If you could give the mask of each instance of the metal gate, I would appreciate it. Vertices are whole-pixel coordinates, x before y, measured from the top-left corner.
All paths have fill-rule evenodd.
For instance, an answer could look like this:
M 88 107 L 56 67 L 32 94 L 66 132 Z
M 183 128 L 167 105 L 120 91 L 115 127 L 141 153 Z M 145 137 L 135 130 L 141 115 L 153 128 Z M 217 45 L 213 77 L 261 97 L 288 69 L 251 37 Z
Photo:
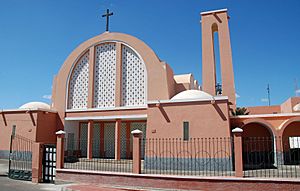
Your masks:
M 44 145 L 43 164 L 43 182 L 46 183 L 54 183 L 55 179 L 56 160 L 56 149 L 55 145 Z
M 32 179 L 32 141 L 26 138 L 19 135 L 11 135 L 10 149 L 9 162 L 9 178 L 22 180 L 26 180 L 31 181 Z

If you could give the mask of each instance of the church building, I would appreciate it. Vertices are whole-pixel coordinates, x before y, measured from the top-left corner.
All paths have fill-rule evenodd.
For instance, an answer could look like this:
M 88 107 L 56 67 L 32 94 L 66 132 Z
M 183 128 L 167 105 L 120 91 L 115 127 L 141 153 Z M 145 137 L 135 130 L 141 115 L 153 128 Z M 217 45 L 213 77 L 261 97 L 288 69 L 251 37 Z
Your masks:
M 171 67 L 173 63 L 168 63 L 159 59 L 155 52 L 143 41 L 131 35 L 107 31 L 84 42 L 74 49 L 72 53 L 68 55 L 53 81 L 52 102 L 50 106 L 42 103 L 28 103 L 18 109 L 1 111 L 0 128 L 1 133 L 0 156 L 7 157 L 9 146 L 9 137 L 12 131 L 12 127 L 16 126 L 16 133 L 25 136 L 34 141 L 54 144 L 56 140 L 55 132 L 59 130 L 65 130 L 67 141 L 65 150 L 75 148 L 81 151 L 80 155 L 89 158 L 97 157 L 103 155 L 108 158 L 122 159 L 131 155 L 131 131 L 138 129 L 142 131 L 144 138 L 179 138 L 185 140 L 192 138 L 211 137 L 230 137 L 232 128 L 239 127 L 245 130 L 243 136 L 247 137 L 252 136 L 288 136 L 295 137 L 300 136 L 300 97 L 291 98 L 281 105 L 265 107 L 249 107 L 250 115 L 233 116 L 231 112 L 236 110 L 236 99 L 233 67 L 227 9 L 201 12 L 202 42 L 202 85 L 191 74 L 175 75 Z M 214 33 L 218 33 L 220 58 L 221 78 L 222 83 L 219 85 L 216 80 L 216 70 L 214 40 Z M 76 145 L 72 144 L 77 140 L 81 141 Z M 106 149 L 112 145 L 114 149 Z

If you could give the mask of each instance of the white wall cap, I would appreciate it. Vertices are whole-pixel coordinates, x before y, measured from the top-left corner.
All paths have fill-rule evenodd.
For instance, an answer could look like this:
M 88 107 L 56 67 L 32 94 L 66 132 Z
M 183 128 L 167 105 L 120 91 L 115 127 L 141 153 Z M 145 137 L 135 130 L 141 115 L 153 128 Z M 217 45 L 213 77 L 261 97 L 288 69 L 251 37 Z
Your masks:
M 238 127 L 237 127 L 233 129 L 232 132 L 233 133 L 242 133 L 243 131 L 244 130 Z
M 221 12 L 225 12 L 228 10 L 226 8 L 224 9 L 215 10 L 202 12 L 199 14 L 203 15 L 215 13 Z
M 182 83 L 190 83 L 192 78 L 193 78 L 192 74 L 190 73 L 188 74 L 186 74 L 174 75 L 174 79 L 177 84 Z
M 232 116 L 229 118 L 256 118 L 271 117 L 281 117 L 296 116 L 300 116 L 300 113 L 278 113 L 276 114 L 262 114 L 244 115 Z
M 138 114 L 136 115 L 121 115 L 105 116 L 90 116 L 74 117 L 65 117 L 65 120 L 68 121 L 79 121 L 96 120 L 107 120 L 124 119 L 129 119 L 134 120 L 143 119 L 147 119 L 147 114 L 142 114 L 138 115 Z
M 56 132 L 56 135 L 61 135 L 66 134 L 66 132 L 62 130 L 60 130 Z
M 194 102 L 209 101 L 216 100 L 214 101 L 224 100 L 228 100 L 228 96 L 212 96 L 212 97 L 197 99 L 187 99 L 171 100 L 151 100 L 147 102 L 147 104 L 151 104 L 164 103 L 177 103 Z
M 143 106 L 127 106 L 117 107 L 113 107 L 97 108 L 90 108 L 74 109 L 67 109 L 66 112 L 78 112 L 95 111 L 104 111 L 121 110 L 126 110 L 143 109 L 147 109 L 147 105 Z
M 294 112 L 295 111 L 300 111 L 300 103 L 296 105 L 293 107 Z
M 138 129 L 136 129 L 132 131 L 131 130 L 131 134 L 143 134 L 143 132 Z
M 4 109 L 0 110 L 0 113 L 7 113 L 22 112 L 26 112 L 33 111 L 31 112 L 41 111 L 53 113 L 57 113 L 57 111 L 50 109 L 37 108 L 31 109 L 23 109 L 17 108 L 19 109 Z

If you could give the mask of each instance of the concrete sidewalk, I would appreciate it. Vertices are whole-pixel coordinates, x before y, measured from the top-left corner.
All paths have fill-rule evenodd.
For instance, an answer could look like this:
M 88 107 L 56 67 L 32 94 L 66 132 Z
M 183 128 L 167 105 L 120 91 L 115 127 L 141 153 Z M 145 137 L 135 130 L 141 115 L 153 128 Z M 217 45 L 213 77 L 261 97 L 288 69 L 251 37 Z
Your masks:
M 83 184 L 81 185 L 74 185 L 68 186 L 64 188 L 67 191 L 187 191 L 187 190 L 172 189 L 168 189 L 150 188 L 138 187 L 122 186 L 104 185 L 100 185 L 96 184 L 92 185 L 93 184 L 88 185 Z M 188 191 L 193 191 L 194 190 L 190 190 Z
M 37 184 L 32 183 L 29 181 L 22 181 L 18 180 L 8 179 L 8 174 L 9 160 L 4 159 L 0 159 L 0 175 L 2 179 L 0 179 L 0 184 L 1 182 L 7 184 L 5 188 L 9 190 L 16 187 L 15 186 L 19 187 L 22 191 L 24 187 L 24 189 L 27 190 L 47 190 L 52 191 L 50 190 L 65 191 L 184 191 L 182 190 L 167 189 L 149 188 L 140 187 L 122 186 L 113 185 L 95 184 L 84 184 L 72 182 L 59 182 L 55 184 L 45 184 L 41 183 Z
M 9 160 L 4 159 L 0 159 L 0 176 L 7 176 L 8 175 L 9 161 Z
M 120 188 L 112 187 L 104 185 L 71 185 L 73 186 L 69 186 L 65 187 L 65 190 L 68 191 L 139 191 L 136 189 L 132 189 Z

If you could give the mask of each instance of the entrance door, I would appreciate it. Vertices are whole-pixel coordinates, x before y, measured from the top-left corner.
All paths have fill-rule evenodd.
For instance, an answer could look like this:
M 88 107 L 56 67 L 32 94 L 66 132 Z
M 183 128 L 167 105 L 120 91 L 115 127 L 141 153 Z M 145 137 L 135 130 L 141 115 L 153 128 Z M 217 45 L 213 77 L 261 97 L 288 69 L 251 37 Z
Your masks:
M 55 145 L 44 145 L 43 165 L 43 182 L 48 183 L 54 183 L 55 179 L 56 160 L 56 149 Z

